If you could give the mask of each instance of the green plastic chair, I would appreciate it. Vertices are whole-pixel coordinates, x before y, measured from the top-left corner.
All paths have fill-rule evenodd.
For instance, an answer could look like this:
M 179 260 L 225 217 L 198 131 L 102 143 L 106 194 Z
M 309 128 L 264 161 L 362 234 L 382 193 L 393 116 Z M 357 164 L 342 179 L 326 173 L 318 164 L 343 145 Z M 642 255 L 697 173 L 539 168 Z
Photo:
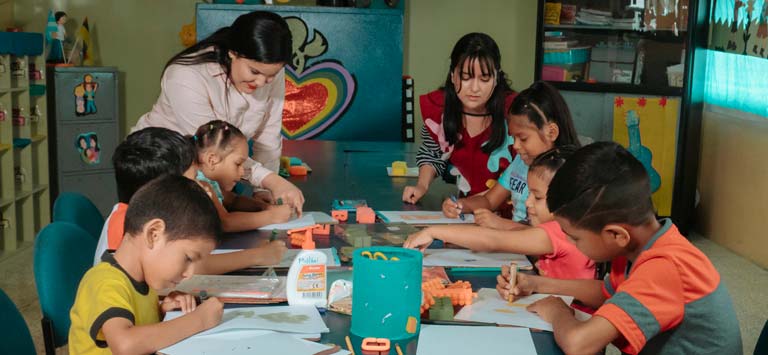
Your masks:
M 74 302 L 78 286 L 84 274 L 93 264 L 93 257 L 97 241 L 88 232 L 73 224 L 64 222 L 53 222 L 42 229 L 35 240 L 34 251 L 34 275 L 43 317 L 42 324 L 46 354 L 55 355 L 55 348 L 67 343 L 70 324 L 69 312 Z
M 15 305 L 2 289 L 0 289 L 0 322 L 3 326 L 3 330 L 0 334 L 0 354 L 34 355 L 36 352 L 32 338 L 28 328 L 21 314 Z
M 56 199 L 53 208 L 53 222 L 68 222 L 76 225 L 87 231 L 98 241 L 103 226 L 105 221 L 103 216 L 95 205 L 85 196 L 79 193 L 73 192 L 63 192 Z

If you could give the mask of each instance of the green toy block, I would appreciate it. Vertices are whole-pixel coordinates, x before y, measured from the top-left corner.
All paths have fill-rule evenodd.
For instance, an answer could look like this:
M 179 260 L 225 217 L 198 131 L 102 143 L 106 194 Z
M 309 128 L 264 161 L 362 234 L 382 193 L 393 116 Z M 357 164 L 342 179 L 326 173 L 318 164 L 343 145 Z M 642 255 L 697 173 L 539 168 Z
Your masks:
M 454 310 L 451 299 L 450 297 L 440 297 L 435 299 L 435 304 L 430 307 L 429 312 L 429 320 L 454 320 Z

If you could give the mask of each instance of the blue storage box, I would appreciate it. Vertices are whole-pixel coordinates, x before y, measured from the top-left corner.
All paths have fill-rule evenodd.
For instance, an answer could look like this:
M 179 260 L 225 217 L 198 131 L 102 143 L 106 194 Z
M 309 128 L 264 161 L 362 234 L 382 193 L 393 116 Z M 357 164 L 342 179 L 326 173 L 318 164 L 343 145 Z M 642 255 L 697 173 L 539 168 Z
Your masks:
M 575 64 L 588 62 L 590 58 L 591 47 L 581 47 L 579 48 L 574 48 L 566 50 L 550 51 L 545 51 L 544 55 L 543 64 Z

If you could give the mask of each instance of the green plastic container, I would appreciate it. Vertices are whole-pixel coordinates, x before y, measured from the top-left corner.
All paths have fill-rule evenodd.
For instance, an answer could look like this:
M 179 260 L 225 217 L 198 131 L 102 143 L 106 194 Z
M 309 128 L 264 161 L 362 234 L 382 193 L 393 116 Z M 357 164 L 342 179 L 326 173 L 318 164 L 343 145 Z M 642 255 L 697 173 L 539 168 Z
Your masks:
M 417 335 L 420 327 L 420 307 L 422 299 L 421 285 L 422 281 L 422 254 L 416 250 L 382 246 L 358 249 L 353 253 L 353 291 L 351 333 L 362 338 L 370 337 L 385 338 L 395 341 L 407 339 Z M 366 252 L 376 256 L 378 251 L 388 258 L 397 257 L 398 261 L 375 259 L 361 255 Z

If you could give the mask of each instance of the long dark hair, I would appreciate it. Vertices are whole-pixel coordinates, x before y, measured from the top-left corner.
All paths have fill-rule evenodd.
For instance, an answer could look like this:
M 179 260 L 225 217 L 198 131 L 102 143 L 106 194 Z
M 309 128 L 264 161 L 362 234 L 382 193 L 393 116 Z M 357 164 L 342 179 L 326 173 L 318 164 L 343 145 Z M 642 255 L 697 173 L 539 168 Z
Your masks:
M 544 81 L 537 81 L 517 95 L 511 105 L 509 111 L 509 115 L 525 115 L 539 130 L 547 123 L 553 122 L 559 127 L 559 134 L 554 143 L 554 147 L 561 147 L 567 145 L 573 145 L 580 148 L 578 137 L 573 122 L 570 111 L 564 99 L 557 89 Z
M 292 56 L 292 42 L 290 30 L 285 20 L 280 16 L 274 13 L 266 11 L 255 11 L 239 16 L 230 26 L 222 28 L 203 40 L 177 54 L 168 61 L 166 68 L 172 64 L 189 65 L 204 63 L 219 63 L 227 75 L 228 81 L 231 71 L 231 60 L 228 54 L 231 49 L 238 56 L 268 64 L 283 63 L 290 63 Z
M 445 99 L 443 117 L 443 126 L 446 139 L 452 146 L 459 141 L 459 133 L 462 127 L 463 106 L 457 95 L 457 90 L 451 79 L 451 75 L 457 67 L 462 68 L 467 61 L 471 62 L 478 60 L 484 75 L 495 76 L 496 85 L 486 105 L 487 112 L 492 116 L 490 140 L 482 148 L 482 152 L 489 153 L 501 146 L 505 139 L 506 132 L 504 123 L 505 117 L 505 99 L 507 94 L 512 91 L 507 81 L 506 74 L 500 69 L 501 57 L 497 43 L 488 35 L 483 33 L 470 33 L 465 35 L 457 42 L 452 50 L 450 68 L 444 85 Z M 474 76 L 473 69 L 470 65 L 470 75 Z

